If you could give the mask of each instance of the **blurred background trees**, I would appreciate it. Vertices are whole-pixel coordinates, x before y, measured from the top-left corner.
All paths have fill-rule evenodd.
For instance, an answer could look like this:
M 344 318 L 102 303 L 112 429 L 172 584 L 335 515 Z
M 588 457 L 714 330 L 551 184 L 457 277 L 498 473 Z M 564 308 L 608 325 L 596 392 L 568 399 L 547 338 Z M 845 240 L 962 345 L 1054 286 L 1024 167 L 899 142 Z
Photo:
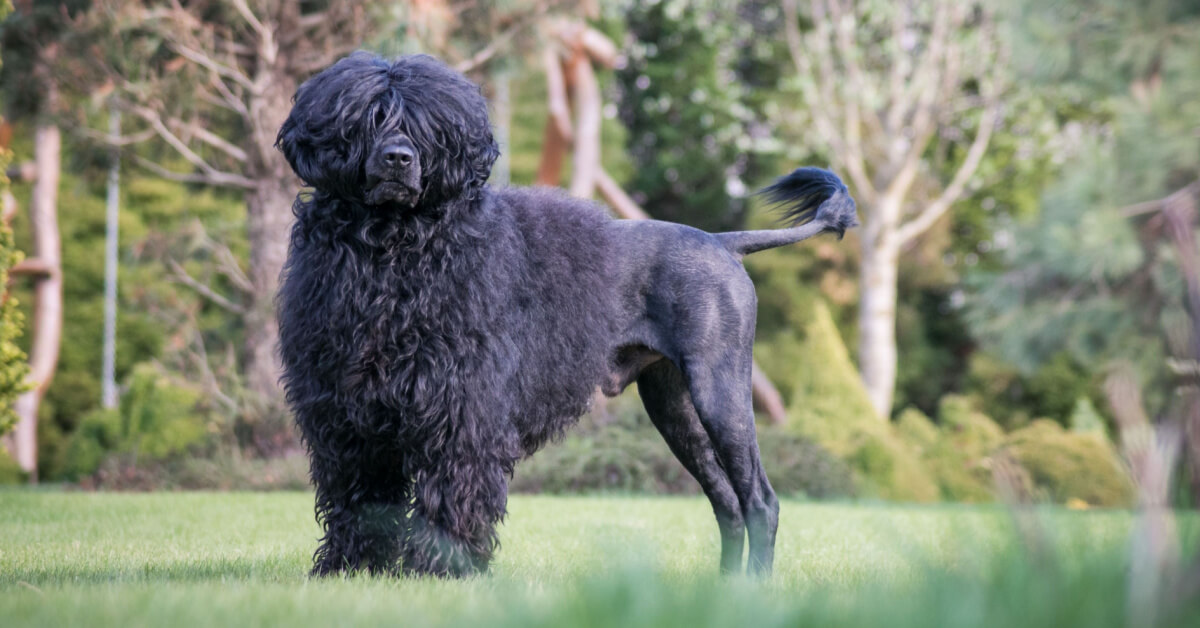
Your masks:
M 760 431 L 768 471 L 786 493 L 975 501 L 995 498 L 995 470 L 1028 494 L 1091 505 L 1129 503 L 1131 488 L 1116 442 L 1116 415 L 1102 384 L 1115 364 L 1129 364 L 1141 384 L 1146 414 L 1200 434 L 1183 400 L 1196 382 L 1196 198 L 1200 190 L 1200 6 L 1186 0 L 953 3 L 938 0 L 807 2 L 643 0 L 367 3 L 83 0 L 75 3 L 22 3 L 4 24 L 3 83 L 15 173 L 36 157 L 38 128 L 51 123 L 63 133 L 57 214 L 62 241 L 62 340 L 56 371 L 37 414 L 40 478 L 120 486 L 303 486 L 303 459 L 277 395 L 270 305 L 298 185 L 271 144 L 296 84 L 343 53 L 360 47 L 392 54 L 429 51 L 468 72 L 492 100 L 512 183 L 535 181 L 548 117 L 545 59 L 564 23 L 588 24 L 619 48 L 613 71 L 594 66 L 601 96 L 599 142 L 603 170 L 652 216 L 712 230 L 771 227 L 775 222 L 751 192 L 800 164 L 829 165 L 851 184 L 864 225 L 841 242 L 832 239 L 758 254 L 745 261 L 760 291 L 757 360 L 780 391 L 787 421 Z M 693 490 L 635 402 L 624 398 L 517 472 L 516 487 L 528 490 Z M 110 102 L 123 109 L 119 317 L 116 373 L 122 391 L 117 409 L 101 409 L 99 393 L 104 175 L 113 158 L 106 125 Z M 36 180 L 13 177 L 15 248 L 38 258 L 30 217 Z M 32 320 L 37 283 L 20 277 L 9 291 Z M 40 84 L 58 88 L 56 107 L 46 106 Z M 33 348 L 28 326 L 20 347 Z

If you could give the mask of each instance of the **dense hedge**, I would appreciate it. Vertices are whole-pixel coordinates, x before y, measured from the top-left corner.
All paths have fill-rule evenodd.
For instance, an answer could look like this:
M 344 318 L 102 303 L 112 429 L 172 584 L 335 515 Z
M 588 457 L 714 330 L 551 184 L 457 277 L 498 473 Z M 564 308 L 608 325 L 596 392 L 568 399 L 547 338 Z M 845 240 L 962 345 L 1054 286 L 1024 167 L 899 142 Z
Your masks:
M 552 444 L 518 465 L 512 484 L 513 492 L 628 492 L 696 494 L 700 488 L 670 451 L 631 391 L 608 403 L 606 410 L 586 416 L 558 442 Z M 854 496 L 855 488 L 851 471 L 843 462 L 815 443 L 782 427 L 760 426 L 758 434 L 765 471 L 780 496 L 802 496 L 821 499 Z
M 907 501 L 935 501 L 940 495 L 938 487 L 916 453 L 898 435 L 893 424 L 876 416 L 827 307 L 819 300 L 812 310 L 812 318 L 804 328 L 801 353 L 804 357 L 804 365 L 797 365 L 789 414 L 789 425 L 797 433 L 810 439 L 842 459 L 854 472 L 856 484 L 866 496 Z

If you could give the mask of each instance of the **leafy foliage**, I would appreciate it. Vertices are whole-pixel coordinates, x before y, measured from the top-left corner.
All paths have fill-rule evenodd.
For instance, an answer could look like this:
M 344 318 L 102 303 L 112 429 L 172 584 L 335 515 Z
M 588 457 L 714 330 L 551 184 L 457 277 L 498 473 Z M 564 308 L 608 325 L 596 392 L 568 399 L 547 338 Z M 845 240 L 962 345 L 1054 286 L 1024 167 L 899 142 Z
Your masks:
M 25 354 L 17 344 L 23 325 L 23 316 L 18 307 L 17 299 L 8 294 L 8 270 L 21 259 L 21 255 L 15 250 L 12 230 L 5 224 L 0 223 L 0 435 L 6 434 L 16 423 L 17 418 L 11 406 L 19 395 L 28 388 L 26 378 L 28 367 Z M 9 159 L 8 154 L 0 154 L 0 171 Z
M 642 408 L 639 400 L 630 392 L 609 402 L 603 414 L 586 416 L 558 442 L 553 443 L 518 465 L 511 487 L 514 492 L 566 493 L 615 491 L 660 494 L 695 494 L 700 488 L 670 451 Z M 851 469 L 819 445 L 782 427 L 759 426 L 758 437 L 764 468 L 777 493 L 782 496 L 804 496 L 816 499 L 848 497 L 856 493 Z
M 805 328 L 801 352 L 805 363 L 796 374 L 789 412 L 789 424 L 796 432 L 814 440 L 847 463 L 855 472 L 856 484 L 864 494 L 891 499 L 915 501 L 933 501 L 939 497 L 938 487 L 916 453 L 900 438 L 892 424 L 877 419 L 826 306 L 818 300 L 813 308 L 813 316 Z
M 15 250 L 12 229 L 0 220 L 0 437 L 12 428 L 18 420 L 11 407 L 18 395 L 26 389 L 26 376 L 28 372 L 25 354 L 16 343 L 21 333 L 23 318 L 17 307 L 17 300 L 9 295 L 8 270 L 21 260 L 21 254 Z M 0 147 L 0 191 L 6 191 L 9 182 L 4 172 L 11 160 L 11 152 L 5 147 Z M 0 0 L 0 20 L 4 19 L 12 8 L 8 0 Z
M 1128 506 L 1132 498 L 1132 486 L 1115 450 L 1103 434 L 1066 431 L 1057 423 L 1046 420 L 1037 420 L 1026 427 L 1009 434 L 1005 440 L 1004 452 L 1015 460 L 1028 474 L 1033 487 L 1045 497 L 1060 504 L 1076 498 L 1091 505 L 1108 506 Z
M 635 167 L 629 183 L 634 198 L 656 218 L 689 224 L 711 231 L 733 230 L 744 220 L 746 156 L 745 106 L 741 101 L 728 48 L 735 41 L 729 24 L 736 22 L 731 1 L 707 0 L 701 2 L 633 0 L 626 5 L 624 18 L 627 31 L 626 64 L 615 73 L 620 95 L 619 117 L 627 130 L 627 152 Z
M 1062 174 L 1043 196 L 1040 215 L 1002 228 L 1002 268 L 974 273 L 969 277 L 968 321 L 972 332 L 988 350 L 1030 374 L 1062 352 L 1091 373 L 1117 358 L 1135 363 L 1142 381 L 1150 383 L 1146 398 L 1155 410 L 1167 404 L 1171 385 L 1166 362 L 1174 321 L 1185 320 L 1182 280 L 1174 251 L 1162 238 L 1147 237 L 1147 218 L 1125 215 L 1121 207 L 1163 197 L 1200 178 L 1200 141 L 1193 129 L 1200 112 L 1200 50 L 1194 45 L 1200 34 L 1200 8 L 1193 1 L 1169 0 L 1132 4 L 1110 0 L 1063 0 L 1023 3 L 1013 31 L 1025 39 L 1016 49 L 1018 66 L 1064 123 L 1054 153 Z M 1065 390 L 1053 418 L 1064 421 L 1075 401 Z
M 85 416 L 64 447 L 58 469 L 67 477 L 77 478 L 91 474 L 112 454 L 123 453 L 151 462 L 162 461 L 207 443 L 215 426 L 202 392 L 195 387 L 170 376 L 150 365 L 141 365 L 134 369 L 118 410 L 97 410 Z

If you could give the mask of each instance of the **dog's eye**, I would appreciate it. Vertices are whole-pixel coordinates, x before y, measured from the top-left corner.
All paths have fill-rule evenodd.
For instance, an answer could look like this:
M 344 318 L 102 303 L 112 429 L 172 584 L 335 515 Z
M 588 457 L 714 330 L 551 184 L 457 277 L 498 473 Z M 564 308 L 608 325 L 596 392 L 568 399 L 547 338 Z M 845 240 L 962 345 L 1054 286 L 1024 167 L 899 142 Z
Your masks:
M 387 114 L 382 107 L 375 110 L 374 119 L 374 124 L 377 128 L 383 125 L 387 118 Z

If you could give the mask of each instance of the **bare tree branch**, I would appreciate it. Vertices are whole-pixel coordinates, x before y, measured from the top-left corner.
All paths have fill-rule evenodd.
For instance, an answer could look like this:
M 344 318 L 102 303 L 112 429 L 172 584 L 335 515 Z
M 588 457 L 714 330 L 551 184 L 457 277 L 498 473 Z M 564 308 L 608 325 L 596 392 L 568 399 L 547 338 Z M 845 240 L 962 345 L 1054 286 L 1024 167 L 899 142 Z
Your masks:
M 634 201 L 624 191 L 619 184 L 615 182 L 607 172 L 601 168 L 596 174 L 596 185 L 600 195 L 613 209 L 621 217 L 627 219 L 649 219 L 649 215 Z
M 965 158 L 949 184 L 940 195 L 914 218 L 897 229 L 897 240 L 902 244 L 907 243 L 925 231 L 937 221 L 961 195 L 967 183 L 978 167 L 987 149 L 991 135 L 1000 115 L 999 104 L 994 104 L 986 110 L 981 118 L 979 128 Z
M 189 352 L 188 357 L 199 371 L 209 393 L 223 405 L 230 414 L 237 414 L 239 410 L 239 404 L 234 399 L 223 392 L 218 381 L 209 364 L 207 348 L 194 315 L 189 313 L 189 318 L 193 341 L 193 345 L 198 349 L 194 352 Z
M 918 94 L 909 112 L 901 112 L 901 117 L 910 119 L 909 127 L 905 133 L 911 140 L 903 153 L 890 155 L 891 167 L 895 170 L 884 194 L 892 198 L 899 198 L 906 195 L 916 177 L 925 150 L 936 131 L 936 104 L 948 96 L 937 89 L 939 77 L 948 70 L 942 63 L 948 38 L 953 35 L 949 22 L 949 9 L 945 3 L 934 3 L 935 16 L 926 51 L 913 75 L 910 83 Z
M 127 135 L 113 136 L 105 132 L 101 132 L 90 128 L 85 127 L 79 130 L 80 134 L 87 138 L 101 141 L 110 146 L 121 147 L 142 143 L 158 135 L 153 129 L 145 129 L 141 131 Z
M 866 172 L 864 164 L 847 158 L 849 151 L 826 109 L 839 106 L 836 102 L 816 97 L 815 90 L 804 87 L 802 90 L 809 113 L 812 117 L 817 130 L 823 141 L 830 146 L 836 158 L 843 162 L 854 184 L 856 192 L 868 208 L 873 206 L 878 193 Z M 816 76 L 813 62 L 805 51 L 804 42 L 799 30 L 797 4 L 797 0 L 784 0 L 782 4 L 784 13 L 785 37 L 789 54 L 799 74 L 803 77 L 810 77 L 821 83 L 834 80 L 832 76 Z M 831 64 L 827 61 L 820 65 L 826 68 Z
M 196 138 L 228 155 L 239 162 L 244 162 L 248 159 L 245 151 L 226 140 L 193 122 L 186 123 L 177 119 L 171 119 L 170 123 L 184 131 L 186 136 Z
M 218 293 L 210 287 L 194 278 L 175 260 L 169 258 L 165 261 L 172 272 L 172 276 L 176 281 L 189 287 L 214 304 L 230 312 L 241 315 L 246 313 L 245 307 Z
M 197 225 L 199 225 L 201 241 L 204 247 L 213 257 L 217 263 L 217 270 L 233 283 L 241 291 L 246 294 L 250 294 L 254 292 L 253 284 L 243 271 L 239 262 L 229 247 L 225 244 L 211 237 L 197 221 Z
M 885 121 L 885 128 L 888 135 L 899 133 L 903 115 L 908 108 L 905 98 L 907 92 L 905 88 L 906 79 L 911 71 L 911 58 L 904 49 L 904 34 L 911 14 L 910 5 L 904 2 L 899 2 L 894 4 L 892 8 L 894 12 L 891 21 L 891 35 L 893 43 L 901 49 L 894 56 L 894 61 L 889 70 L 888 78 L 889 82 L 889 105 Z
M 61 270 L 53 263 L 40 258 L 26 258 L 9 268 L 9 276 L 24 275 L 40 278 L 57 276 L 61 274 Z
M 36 178 L 37 170 L 35 162 L 24 162 L 15 166 L 11 166 L 6 170 L 6 175 L 11 182 L 18 182 L 22 183 L 33 182 Z
M 151 165 L 147 160 L 141 158 L 137 159 L 142 165 L 163 175 L 176 180 L 196 182 L 207 182 L 219 185 L 252 188 L 257 186 L 256 182 L 242 175 L 218 170 L 189 148 L 185 142 L 169 129 L 157 112 L 145 106 L 130 106 L 129 110 L 149 124 L 161 138 L 171 146 L 186 160 L 201 171 L 202 177 L 198 179 L 174 173 L 155 164 Z
M 191 48 L 183 44 L 176 39 L 170 39 L 167 44 L 181 56 L 207 69 L 214 74 L 232 80 L 246 89 L 252 91 L 256 90 L 254 82 L 242 72 L 236 69 L 218 62 L 206 53 Z
M 561 4 L 561 0 L 543 0 L 528 11 L 512 19 L 509 25 L 505 30 L 494 36 L 488 44 L 468 58 L 456 64 L 455 69 L 463 73 L 469 73 L 479 69 L 487 63 L 498 53 L 502 50 L 519 34 L 535 23 L 551 10 Z
M 231 0 L 232 4 L 239 14 L 253 30 L 261 36 L 264 36 L 266 29 L 263 24 L 248 6 L 245 0 Z
M 1158 211 L 1177 197 L 1200 195 L 1200 180 L 1191 183 L 1163 198 L 1138 203 L 1121 208 L 1118 211 L 1122 216 L 1131 217 Z
M 170 180 L 185 183 L 205 184 L 217 186 L 251 189 L 257 186 L 256 182 L 243 176 L 232 173 L 217 171 L 210 173 L 181 173 L 173 171 L 140 156 L 135 155 L 134 158 L 139 165 L 159 176 Z

